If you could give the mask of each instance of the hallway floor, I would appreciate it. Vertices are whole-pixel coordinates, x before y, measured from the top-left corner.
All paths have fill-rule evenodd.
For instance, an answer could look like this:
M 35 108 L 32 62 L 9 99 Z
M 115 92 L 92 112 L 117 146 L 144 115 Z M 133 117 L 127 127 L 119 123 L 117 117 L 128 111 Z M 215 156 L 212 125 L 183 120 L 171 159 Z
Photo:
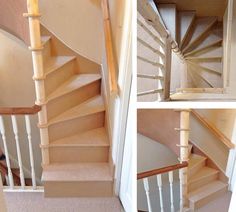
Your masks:
M 119 212 L 123 211 L 119 200 L 117 197 L 107 198 L 44 198 L 43 193 L 41 192 L 34 192 L 20 193 L 16 192 L 12 193 L 8 192 L 9 193 L 5 193 L 5 197 L 8 209 L 8 212 L 43 212 L 41 211 L 48 212 L 95 212 L 93 211 L 100 212 Z
M 197 212 L 228 212 L 228 210 L 230 203 L 232 193 L 230 192 L 228 192 L 228 193 L 216 199 L 210 203 L 198 210 L 195 211 Z

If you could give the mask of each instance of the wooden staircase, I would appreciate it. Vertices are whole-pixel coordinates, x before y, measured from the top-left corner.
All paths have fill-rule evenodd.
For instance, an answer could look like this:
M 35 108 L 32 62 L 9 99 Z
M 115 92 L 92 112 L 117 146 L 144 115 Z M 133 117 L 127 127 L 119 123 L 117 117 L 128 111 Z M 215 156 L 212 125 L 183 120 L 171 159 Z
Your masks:
M 113 169 L 110 160 L 110 143 L 105 125 L 106 110 L 101 92 L 101 79 L 100 66 L 74 52 L 52 34 L 45 27 L 41 26 L 42 42 L 44 48 L 43 52 L 44 68 L 44 81 L 46 98 L 47 120 L 47 124 L 43 126 L 39 125 L 40 129 L 48 129 L 49 145 L 41 145 L 42 151 L 48 152 L 49 158 L 49 163 L 43 166 L 42 180 L 44 185 L 45 193 L 45 197 L 88 197 L 113 196 Z
M 223 37 L 223 23 L 216 17 L 198 17 L 195 11 L 178 11 L 175 4 L 158 4 L 157 7 L 159 12 L 166 27 L 169 31 L 172 38 L 175 38 L 182 56 L 187 67 L 187 72 L 186 87 L 184 88 L 177 89 L 177 93 L 171 94 L 171 100 L 186 100 L 197 99 L 198 95 L 202 93 L 211 95 L 212 96 L 222 94 L 224 94 L 222 72 L 223 74 L 223 66 L 222 62 L 223 56 L 223 49 L 222 45 Z
M 192 149 L 192 145 L 189 149 L 190 155 L 188 171 L 188 192 L 189 208 L 194 211 L 199 208 L 207 204 L 211 201 L 224 194 L 228 191 L 228 184 L 226 183 L 219 170 L 208 165 L 207 160 L 209 160 L 208 158 L 199 154 L 193 153 L 191 153 Z

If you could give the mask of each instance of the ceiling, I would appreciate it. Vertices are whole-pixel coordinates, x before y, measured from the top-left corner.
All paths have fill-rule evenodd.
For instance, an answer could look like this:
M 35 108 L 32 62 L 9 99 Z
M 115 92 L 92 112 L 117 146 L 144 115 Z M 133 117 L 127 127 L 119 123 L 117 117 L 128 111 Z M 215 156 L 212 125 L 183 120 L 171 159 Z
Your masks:
M 155 0 L 153 1 L 157 4 L 162 3 L 174 3 L 177 5 L 177 9 L 180 10 L 196 10 L 197 17 L 198 16 L 218 16 L 221 20 L 223 16 L 227 5 L 227 0 Z

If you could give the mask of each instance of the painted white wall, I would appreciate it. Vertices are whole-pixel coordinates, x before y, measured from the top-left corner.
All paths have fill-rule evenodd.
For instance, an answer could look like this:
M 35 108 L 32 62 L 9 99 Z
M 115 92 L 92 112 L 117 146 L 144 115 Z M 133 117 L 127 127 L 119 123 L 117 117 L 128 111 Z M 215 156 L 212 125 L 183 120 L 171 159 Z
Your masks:
M 215 136 L 192 115 L 190 117 L 190 130 L 191 128 L 190 133 L 189 140 L 194 144 L 211 159 L 214 161 L 223 172 L 226 172 L 226 170 L 228 158 L 229 151 L 227 147 Z
M 142 135 L 138 133 L 137 138 L 137 173 L 154 169 L 160 168 L 179 163 L 176 155 L 169 149 L 165 146 Z M 151 202 L 153 211 L 160 211 L 160 207 L 158 190 L 156 178 L 155 176 L 149 178 L 150 192 Z M 144 189 L 142 180 L 138 180 L 137 185 L 137 202 L 139 210 L 147 211 L 148 210 L 146 197 Z M 163 183 L 163 187 L 164 209 L 166 211 L 170 211 L 170 200 L 169 187 L 168 176 L 165 174 L 162 175 Z M 174 194 L 175 212 L 179 207 L 179 188 L 178 171 L 176 171 L 174 175 Z
M 103 29 L 102 16 L 100 5 L 100 0 L 72 0 L 68 1 L 62 0 L 39 0 L 40 11 L 42 15 L 41 19 L 42 23 L 62 41 L 76 52 L 100 64 L 101 64 L 102 60 L 102 33 Z
M 24 106 L 29 107 L 34 105 L 35 98 L 34 83 L 32 79 L 33 74 L 32 67 L 31 53 L 26 45 L 22 41 L 15 37 L 1 30 L 0 31 L 0 43 L 1 47 L 0 56 L 0 77 L 1 81 L 0 86 L 0 107 L 17 107 Z M 34 154 L 35 158 L 35 162 L 36 176 L 41 179 L 41 151 L 39 147 L 40 141 L 39 132 L 37 126 L 38 121 L 37 116 L 31 116 L 32 130 L 32 141 Z M 30 172 L 26 170 L 30 170 L 28 141 L 26 136 L 25 125 L 23 117 L 18 117 L 19 132 L 20 146 L 22 153 L 22 160 L 28 177 Z M 13 164 L 12 162 L 13 167 L 17 167 L 17 163 L 14 163 L 14 159 L 17 159 L 16 152 L 16 148 L 14 136 L 12 129 L 11 121 L 9 116 L 4 116 L 5 125 L 6 129 L 6 135 L 8 148 Z M 0 148 L 3 149 L 3 145 L 1 135 L 0 138 Z

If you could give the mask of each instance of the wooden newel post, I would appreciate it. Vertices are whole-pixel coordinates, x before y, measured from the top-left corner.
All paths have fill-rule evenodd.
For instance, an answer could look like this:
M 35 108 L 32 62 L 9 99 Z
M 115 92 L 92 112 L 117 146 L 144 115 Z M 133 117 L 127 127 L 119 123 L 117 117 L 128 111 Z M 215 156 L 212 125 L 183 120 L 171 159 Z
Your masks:
M 186 162 L 189 160 L 188 148 L 189 144 L 189 124 L 190 110 L 185 109 L 180 111 L 180 130 L 179 128 L 180 134 L 180 146 L 179 144 L 180 150 L 180 161 L 181 163 Z M 187 195 L 187 177 L 188 169 L 187 167 L 185 168 L 180 169 L 179 175 L 180 179 L 180 209 L 183 210 L 183 208 L 187 207 L 188 206 Z
M 36 105 L 38 105 L 42 106 L 42 110 L 38 113 L 40 133 L 41 141 L 41 145 L 43 146 L 48 145 L 49 141 L 47 123 L 47 116 L 46 103 L 47 103 L 46 99 L 44 81 L 45 77 L 43 67 L 43 53 L 42 55 L 43 47 L 41 41 L 40 22 L 39 18 L 40 18 L 39 8 L 38 4 L 38 0 L 27 0 L 27 3 L 28 13 L 24 13 L 23 16 L 28 18 L 29 23 L 30 41 L 31 46 L 28 48 L 32 51 L 32 55 L 33 69 L 34 74 L 33 78 L 35 82 L 36 98 Z M 43 147 L 42 152 L 42 164 L 44 165 L 49 164 L 49 156 L 48 149 Z

